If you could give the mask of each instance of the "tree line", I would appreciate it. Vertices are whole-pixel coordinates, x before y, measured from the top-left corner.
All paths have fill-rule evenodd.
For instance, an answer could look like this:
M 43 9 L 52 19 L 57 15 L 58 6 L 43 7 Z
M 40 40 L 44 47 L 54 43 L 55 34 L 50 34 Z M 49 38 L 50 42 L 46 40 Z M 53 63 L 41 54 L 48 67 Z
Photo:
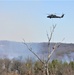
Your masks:
M 44 75 L 44 67 L 43 69 L 44 65 L 38 60 L 34 61 L 33 60 L 29 58 L 22 62 L 19 60 L 11 59 L 13 60 L 11 60 L 7 58 L 3 59 L 0 59 L 0 75 Z M 48 69 L 49 75 L 74 75 L 74 61 L 68 62 L 70 63 L 66 62 L 62 62 L 57 60 L 53 60 L 53 61 L 48 63 Z

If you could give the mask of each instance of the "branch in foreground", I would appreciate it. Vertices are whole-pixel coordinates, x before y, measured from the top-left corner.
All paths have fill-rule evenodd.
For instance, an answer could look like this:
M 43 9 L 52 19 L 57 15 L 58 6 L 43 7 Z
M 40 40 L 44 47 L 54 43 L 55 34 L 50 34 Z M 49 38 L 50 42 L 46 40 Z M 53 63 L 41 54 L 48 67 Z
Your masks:
M 48 56 L 47 64 L 51 56 L 56 49 L 60 47 L 61 43 L 60 42 L 57 46 L 57 42 L 52 49 L 52 51 Z M 62 42 L 64 39 L 61 41 Z
M 24 43 L 28 49 L 30 51 L 42 62 L 44 65 L 44 63 L 35 52 L 33 52 L 31 47 L 29 48 L 30 47 L 26 44 L 24 39 L 23 38 Z
M 51 41 L 54 30 L 56 26 L 57 25 L 53 25 L 53 28 L 51 32 L 50 37 L 49 36 L 47 32 L 48 43 L 48 47 L 50 45 L 50 41 Z

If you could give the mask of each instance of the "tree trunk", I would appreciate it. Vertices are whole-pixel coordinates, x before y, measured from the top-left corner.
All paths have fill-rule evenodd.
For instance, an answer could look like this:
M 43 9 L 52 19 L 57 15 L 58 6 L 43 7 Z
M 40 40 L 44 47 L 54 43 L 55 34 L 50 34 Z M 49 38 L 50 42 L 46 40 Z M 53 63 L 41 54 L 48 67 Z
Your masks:
M 46 62 L 44 65 L 44 75 L 49 75 L 48 66 L 48 64 Z

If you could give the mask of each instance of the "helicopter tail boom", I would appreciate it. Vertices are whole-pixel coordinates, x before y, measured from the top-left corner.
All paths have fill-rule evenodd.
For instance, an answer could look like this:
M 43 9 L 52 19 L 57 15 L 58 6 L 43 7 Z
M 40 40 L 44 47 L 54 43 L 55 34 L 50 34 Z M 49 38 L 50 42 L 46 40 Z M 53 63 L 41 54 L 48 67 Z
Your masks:
M 64 15 L 63 13 L 61 17 L 64 17 Z

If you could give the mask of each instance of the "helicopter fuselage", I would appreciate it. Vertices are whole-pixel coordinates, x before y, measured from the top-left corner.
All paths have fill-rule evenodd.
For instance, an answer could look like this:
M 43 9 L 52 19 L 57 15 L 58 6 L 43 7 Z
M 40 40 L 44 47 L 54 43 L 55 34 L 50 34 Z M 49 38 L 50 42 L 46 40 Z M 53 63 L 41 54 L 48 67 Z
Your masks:
M 51 19 L 52 18 L 63 18 L 64 14 L 61 15 L 63 16 L 59 16 L 51 14 L 52 15 L 49 15 L 46 17 Z

